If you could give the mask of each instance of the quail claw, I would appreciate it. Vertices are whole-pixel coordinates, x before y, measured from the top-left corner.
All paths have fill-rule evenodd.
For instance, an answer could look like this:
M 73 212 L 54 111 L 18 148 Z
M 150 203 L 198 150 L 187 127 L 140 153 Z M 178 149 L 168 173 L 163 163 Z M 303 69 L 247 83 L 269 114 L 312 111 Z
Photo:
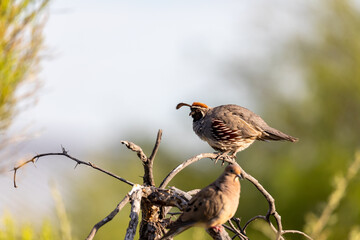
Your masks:
M 229 152 L 219 152 L 217 157 L 215 159 L 215 164 L 216 164 L 218 160 L 222 160 L 222 165 L 221 163 L 222 167 L 225 163 L 225 161 L 228 162 L 235 162 L 235 157 L 232 155 L 228 155 Z
M 222 231 L 223 228 L 222 225 L 217 225 L 213 227 L 211 227 L 214 231 L 218 233 Z

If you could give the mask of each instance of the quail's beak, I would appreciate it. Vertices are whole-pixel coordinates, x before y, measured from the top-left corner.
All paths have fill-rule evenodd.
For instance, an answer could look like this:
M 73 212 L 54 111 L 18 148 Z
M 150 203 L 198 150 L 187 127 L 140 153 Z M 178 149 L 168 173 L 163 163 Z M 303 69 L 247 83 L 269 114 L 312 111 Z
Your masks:
M 245 178 L 244 177 L 242 173 L 240 174 L 235 175 L 241 180 Z
M 176 109 L 178 109 L 184 106 L 190 107 L 191 109 L 191 105 L 184 103 L 179 103 L 178 105 L 177 103 Z

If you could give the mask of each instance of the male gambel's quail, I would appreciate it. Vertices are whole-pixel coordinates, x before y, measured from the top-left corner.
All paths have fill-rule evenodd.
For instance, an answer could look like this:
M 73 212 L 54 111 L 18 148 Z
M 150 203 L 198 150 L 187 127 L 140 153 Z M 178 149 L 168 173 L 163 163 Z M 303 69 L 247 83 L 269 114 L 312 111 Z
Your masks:
M 184 103 L 180 103 L 175 107 L 178 109 L 184 106 L 189 106 L 191 111 L 189 115 L 193 118 L 193 129 L 198 136 L 216 150 L 226 155 L 230 153 L 232 157 L 235 157 L 237 152 L 241 151 L 248 147 L 256 140 L 260 140 L 264 141 L 269 140 L 284 140 L 292 142 L 296 142 L 298 139 L 271 127 L 260 117 L 251 111 L 241 106 L 231 104 L 227 105 L 223 105 L 212 108 L 202 103 L 195 102 L 191 105 Z

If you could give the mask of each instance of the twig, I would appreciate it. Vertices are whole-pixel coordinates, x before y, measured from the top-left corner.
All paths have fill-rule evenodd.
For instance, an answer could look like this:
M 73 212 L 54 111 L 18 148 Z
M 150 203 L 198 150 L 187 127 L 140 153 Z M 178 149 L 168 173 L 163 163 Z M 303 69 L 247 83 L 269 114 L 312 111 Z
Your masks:
M 267 221 L 267 220 L 266 216 L 260 215 L 256 215 L 258 216 L 255 216 L 248 220 L 245 224 L 243 228 L 244 231 L 246 231 L 246 227 L 247 228 L 249 224 L 258 219 L 263 219 L 261 220 Z
M 303 236 L 310 240 L 312 240 L 312 238 L 308 235 L 305 233 L 301 231 L 295 230 L 284 230 L 282 233 L 282 235 L 290 233 L 302 235 Z
M 206 229 L 206 232 L 215 240 L 231 240 L 231 238 L 225 229 L 221 229 L 220 231 L 215 231 L 215 230 L 211 228 L 207 228 L 209 229 Z
M 283 231 L 282 227 L 281 216 L 277 213 L 275 205 L 275 201 L 274 199 L 258 181 L 258 180 L 247 173 L 242 169 L 242 173 L 244 178 L 251 182 L 259 191 L 259 192 L 263 194 L 269 205 L 269 208 L 267 213 L 266 216 L 261 216 L 263 215 L 256 216 L 249 220 L 245 225 L 243 229 L 244 233 L 246 231 L 246 227 L 252 222 L 257 219 L 263 219 L 269 223 L 269 224 L 273 229 L 277 235 L 275 239 L 279 240 L 283 238 L 281 236 Z M 270 217 L 272 215 L 273 215 L 275 219 L 277 226 L 277 228 L 273 227 L 272 222 L 271 224 Z
M 140 206 L 142 195 L 142 186 L 136 184 L 131 191 L 130 196 L 131 194 L 131 200 L 132 206 L 131 204 L 130 220 L 129 225 L 126 232 L 125 239 L 126 240 L 133 240 L 135 236 L 138 223 L 139 219 Z
M 152 152 L 149 158 L 145 155 L 141 147 L 131 142 L 127 141 L 121 141 L 121 143 L 126 145 L 129 149 L 137 153 L 138 156 L 142 162 L 144 167 L 144 172 L 143 181 L 144 185 L 149 186 L 155 186 L 155 183 L 153 173 L 153 162 L 156 154 L 160 145 L 162 135 L 162 131 L 161 128 L 158 132 L 156 141 Z
M 131 142 L 127 141 L 121 141 L 122 145 L 123 144 L 129 149 L 137 153 L 137 155 L 143 162 L 147 160 L 147 156 L 144 153 L 142 149 L 137 145 Z
M 152 163 L 158 151 L 160 144 L 162 135 L 162 131 L 160 128 L 158 131 L 156 142 L 152 152 L 149 158 L 149 159 Z
M 113 219 L 125 205 L 129 202 L 130 198 L 129 194 L 127 194 L 123 199 L 111 213 L 99 222 L 96 224 L 95 224 L 90 233 L 86 239 L 87 240 L 92 240 L 99 229 L 104 225 Z
M 13 180 L 15 189 L 16 187 L 17 189 L 16 178 L 16 174 L 18 170 L 19 169 L 27 164 L 31 162 L 35 164 L 41 157 L 50 156 L 64 156 L 76 162 L 75 168 L 79 165 L 83 164 L 93 168 L 104 173 L 113 177 L 131 186 L 135 184 L 131 182 L 112 173 L 106 170 L 101 168 L 90 162 L 85 162 L 69 155 L 67 151 L 62 147 L 62 152 L 60 153 L 49 153 L 39 154 L 35 156 L 29 160 L 24 162 L 13 168 L 14 173 Z
M 170 181 L 182 170 L 191 164 L 196 162 L 200 160 L 206 158 L 215 159 L 220 155 L 216 153 L 202 153 L 187 160 L 182 163 L 172 170 L 164 179 L 160 185 L 159 188 L 165 188 Z
M 236 228 L 231 221 L 230 219 L 228 222 L 230 226 L 230 227 L 225 224 L 222 225 L 222 226 L 236 234 L 231 238 L 234 239 L 237 237 L 238 237 L 243 240 L 248 240 L 247 236 L 240 231 L 242 231 L 241 228 L 239 229 Z

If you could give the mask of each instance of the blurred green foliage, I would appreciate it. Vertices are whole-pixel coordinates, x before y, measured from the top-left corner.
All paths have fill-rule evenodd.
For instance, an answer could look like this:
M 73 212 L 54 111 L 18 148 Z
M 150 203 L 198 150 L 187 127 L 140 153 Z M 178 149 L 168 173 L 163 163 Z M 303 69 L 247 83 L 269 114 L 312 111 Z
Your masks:
M 38 70 L 40 57 L 39 52 L 43 45 L 43 37 L 42 33 L 44 21 L 44 16 L 40 13 L 48 4 L 49 0 L 21 0 L 17 1 L 9 0 L 1 0 L 0 3 L 0 133 L 8 128 L 11 123 L 14 116 L 16 104 L 21 100 L 32 96 L 38 85 L 34 85 L 33 89 L 28 89 L 20 95 L 18 92 L 20 86 L 26 82 L 34 81 L 35 75 Z
M 0 240 L 54 240 L 61 239 L 58 234 L 56 229 L 51 225 L 49 221 L 44 221 L 40 230 L 35 233 L 34 227 L 30 224 L 24 224 L 21 226 L 15 223 L 11 215 L 6 213 L 2 218 L 0 224 Z

